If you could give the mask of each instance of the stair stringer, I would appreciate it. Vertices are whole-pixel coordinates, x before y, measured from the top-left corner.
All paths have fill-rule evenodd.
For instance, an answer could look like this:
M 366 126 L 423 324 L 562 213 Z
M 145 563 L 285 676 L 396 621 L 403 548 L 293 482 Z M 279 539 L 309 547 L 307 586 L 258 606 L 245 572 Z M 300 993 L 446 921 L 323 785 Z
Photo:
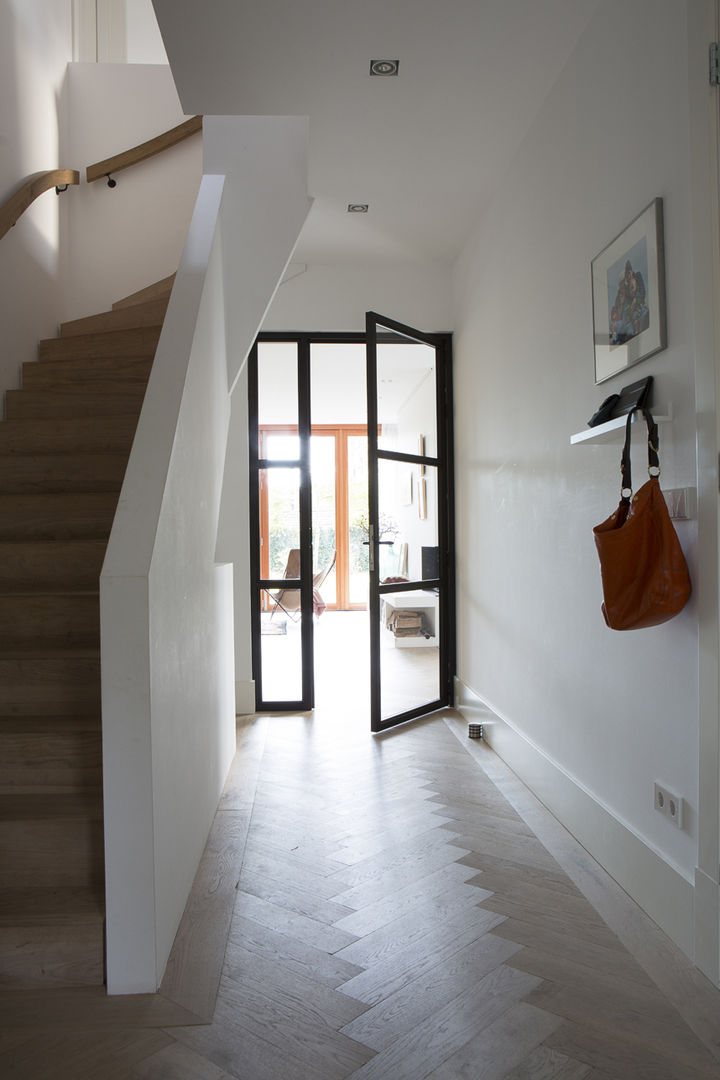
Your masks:
M 253 342 L 269 302 L 290 258 L 310 204 L 306 194 L 306 173 L 297 163 L 305 160 L 305 121 L 236 118 L 233 131 L 223 124 L 223 139 L 234 138 L 254 160 L 255 181 L 228 174 L 204 175 L 154 362 L 110 538 L 100 584 L 108 993 L 154 992 L 159 986 L 235 748 L 232 567 L 216 565 L 215 556 L 229 419 L 231 385 Z M 244 250 L 244 274 L 236 274 L 240 253 L 227 251 L 238 235 L 229 225 L 243 214 L 264 222 L 268 251 Z M 241 324 L 229 314 L 242 278 L 249 279 L 259 258 L 266 287 Z M 295 213 L 276 218 L 284 184 Z M 256 160 L 264 157 L 275 179 L 269 184 Z M 228 205 L 240 199 L 244 210 Z

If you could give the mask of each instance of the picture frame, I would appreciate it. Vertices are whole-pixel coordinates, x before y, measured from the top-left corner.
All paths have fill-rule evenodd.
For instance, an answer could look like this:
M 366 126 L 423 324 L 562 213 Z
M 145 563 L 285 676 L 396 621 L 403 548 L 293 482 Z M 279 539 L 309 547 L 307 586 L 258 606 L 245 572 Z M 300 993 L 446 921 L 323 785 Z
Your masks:
M 623 231 L 591 261 L 595 383 L 600 384 L 629 367 L 648 358 L 666 347 L 665 265 L 663 227 L 663 200 L 656 197 Z
M 427 482 L 425 476 L 420 476 L 418 483 L 418 515 L 420 520 L 425 520 L 427 517 Z

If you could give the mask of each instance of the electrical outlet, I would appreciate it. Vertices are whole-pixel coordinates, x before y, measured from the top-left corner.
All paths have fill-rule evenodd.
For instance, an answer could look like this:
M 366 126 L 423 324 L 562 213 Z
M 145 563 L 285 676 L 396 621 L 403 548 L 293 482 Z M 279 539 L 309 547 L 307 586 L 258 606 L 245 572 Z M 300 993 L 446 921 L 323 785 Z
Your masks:
M 654 808 L 666 816 L 677 828 L 682 829 L 683 809 L 683 802 L 682 798 L 669 791 L 666 787 L 655 782 L 654 787 Z

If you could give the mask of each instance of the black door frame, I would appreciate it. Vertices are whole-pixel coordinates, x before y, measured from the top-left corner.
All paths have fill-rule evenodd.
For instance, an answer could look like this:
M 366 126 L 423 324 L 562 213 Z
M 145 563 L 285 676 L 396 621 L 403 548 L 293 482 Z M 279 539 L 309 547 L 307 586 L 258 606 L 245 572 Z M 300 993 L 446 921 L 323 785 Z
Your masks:
M 368 333 L 337 332 L 260 332 L 248 356 L 248 403 L 250 549 L 252 673 L 255 686 L 256 711 L 307 711 L 314 707 L 312 572 L 312 503 L 310 465 L 311 406 L 310 395 L 310 356 L 312 344 L 358 344 L 368 347 Z M 445 480 L 438 490 L 440 565 L 440 583 L 447 601 L 440 606 L 440 696 L 437 701 L 393 719 L 393 724 L 401 723 L 453 703 L 455 664 L 454 457 L 452 401 L 452 333 L 424 334 L 374 313 L 367 313 L 389 327 L 436 347 L 437 366 L 438 458 L 444 458 Z M 300 441 L 300 459 L 290 461 L 259 459 L 258 404 L 258 364 L 257 345 L 262 342 L 296 342 L 298 358 L 298 433 Z M 260 569 L 260 530 L 259 479 L 260 469 L 300 468 L 300 527 L 301 579 L 262 579 Z M 291 701 L 264 700 L 262 691 L 261 600 L 262 590 L 299 589 L 301 594 L 302 698 Z M 379 691 L 379 682 L 373 678 L 371 658 L 371 696 Z M 387 591 L 403 591 L 402 585 L 378 587 Z M 378 342 L 398 340 L 391 332 L 386 339 L 378 334 Z M 384 730 L 393 725 L 382 723 L 372 731 Z M 368 414 L 368 440 L 369 456 L 371 422 Z M 370 469 L 368 485 L 377 484 Z M 370 586 L 370 602 L 375 590 Z M 405 588 L 417 588 L 417 583 L 411 584 Z M 370 606 L 369 617 L 375 618 Z

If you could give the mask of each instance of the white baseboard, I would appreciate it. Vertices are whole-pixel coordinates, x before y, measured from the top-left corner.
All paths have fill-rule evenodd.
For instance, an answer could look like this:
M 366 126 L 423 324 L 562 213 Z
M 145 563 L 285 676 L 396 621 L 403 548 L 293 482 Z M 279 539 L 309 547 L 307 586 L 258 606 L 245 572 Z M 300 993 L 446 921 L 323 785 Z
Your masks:
M 694 885 L 608 809 L 602 805 L 574 778 L 523 735 L 504 717 L 460 680 L 455 679 L 456 709 L 470 722 L 483 724 L 483 737 L 488 746 L 501 758 L 561 823 L 688 957 L 694 958 L 693 927 Z
M 716 986 L 720 986 L 720 890 L 717 882 L 711 878 L 699 868 L 695 870 L 695 963 L 700 969 Z
M 255 685 L 254 680 L 249 680 L 235 683 L 235 703 L 236 715 L 247 715 L 255 712 Z

